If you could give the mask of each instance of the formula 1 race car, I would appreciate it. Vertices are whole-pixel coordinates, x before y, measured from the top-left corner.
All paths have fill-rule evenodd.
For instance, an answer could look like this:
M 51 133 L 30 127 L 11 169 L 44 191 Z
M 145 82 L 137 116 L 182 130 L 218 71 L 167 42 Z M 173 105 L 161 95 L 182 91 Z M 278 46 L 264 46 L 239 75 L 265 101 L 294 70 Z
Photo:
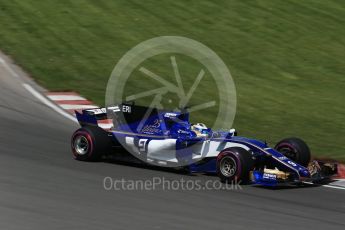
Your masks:
M 83 110 L 80 114 L 76 110 L 76 116 L 82 128 L 78 129 L 72 136 L 71 145 L 74 158 L 83 161 L 94 161 L 105 155 L 119 156 L 134 155 L 142 162 L 146 164 L 153 164 L 165 167 L 178 167 L 182 165 L 192 173 L 199 172 L 216 173 L 222 182 L 230 183 L 236 180 L 245 183 L 261 184 L 267 186 L 274 186 L 284 184 L 300 184 L 304 182 L 313 182 L 323 180 L 338 172 L 336 164 L 311 161 L 311 156 L 309 148 L 303 140 L 296 138 L 288 138 L 278 142 L 274 148 L 269 147 L 267 143 L 257 140 L 238 136 L 234 129 L 227 131 L 218 131 L 212 130 L 201 123 L 193 124 L 189 123 L 189 113 L 185 111 L 168 111 L 136 105 L 132 103 L 126 103 L 105 108 Z M 109 121 L 112 127 L 101 128 L 104 121 Z

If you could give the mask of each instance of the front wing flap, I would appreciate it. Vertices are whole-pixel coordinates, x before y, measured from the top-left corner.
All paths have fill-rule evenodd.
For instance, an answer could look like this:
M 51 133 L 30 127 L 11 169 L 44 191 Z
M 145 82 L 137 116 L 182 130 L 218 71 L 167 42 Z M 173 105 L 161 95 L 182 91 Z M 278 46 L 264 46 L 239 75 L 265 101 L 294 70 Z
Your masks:
M 337 168 L 337 164 L 333 162 L 324 162 L 316 160 L 314 160 L 309 163 L 308 168 L 309 171 L 311 176 L 311 181 L 316 182 L 330 179 L 332 176 L 336 175 L 338 171 Z

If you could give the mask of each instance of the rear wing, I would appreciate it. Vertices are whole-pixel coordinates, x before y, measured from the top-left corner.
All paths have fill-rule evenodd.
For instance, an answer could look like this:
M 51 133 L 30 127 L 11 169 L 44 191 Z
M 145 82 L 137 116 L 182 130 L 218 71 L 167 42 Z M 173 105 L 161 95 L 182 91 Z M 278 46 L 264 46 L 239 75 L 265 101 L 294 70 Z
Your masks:
M 122 124 L 132 123 L 136 120 L 141 119 L 142 111 L 138 111 L 138 109 L 133 110 L 133 104 L 121 104 L 119 105 L 99 108 L 89 109 L 82 110 L 81 112 L 75 110 L 76 117 L 78 121 L 81 126 L 98 126 L 106 130 L 109 130 L 115 127 L 118 128 Z M 136 108 L 139 106 L 135 106 Z
M 113 121 L 112 119 L 108 119 L 107 113 L 107 109 L 105 108 L 95 108 L 97 109 L 92 109 L 82 110 L 82 112 L 75 111 L 76 117 L 79 123 L 82 127 L 85 126 L 98 126 L 103 129 L 108 130 L 109 130 L 114 127 L 113 126 Z
M 126 103 L 118 105 L 103 108 L 87 109 L 80 112 L 76 111 L 76 116 L 80 125 L 82 126 L 91 125 L 100 127 L 107 130 L 114 129 L 124 131 L 141 133 L 162 135 L 165 132 L 171 128 L 174 123 L 183 122 L 189 122 L 189 115 L 186 111 L 182 112 L 175 112 L 142 106 Z

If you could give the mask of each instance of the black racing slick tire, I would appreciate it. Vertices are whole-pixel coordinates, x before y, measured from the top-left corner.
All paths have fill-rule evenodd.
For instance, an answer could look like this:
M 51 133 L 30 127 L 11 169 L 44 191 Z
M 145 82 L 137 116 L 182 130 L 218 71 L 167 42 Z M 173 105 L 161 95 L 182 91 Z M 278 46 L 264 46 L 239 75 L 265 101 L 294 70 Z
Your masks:
M 233 182 L 245 184 L 250 182 L 250 171 L 253 169 L 254 161 L 250 152 L 242 148 L 238 147 L 233 147 L 222 150 L 217 157 L 217 162 L 216 166 L 218 175 L 222 183 L 231 183 Z
M 100 159 L 102 155 L 108 152 L 111 148 L 111 140 L 108 135 L 106 131 L 96 126 L 85 126 L 75 131 L 72 136 L 71 141 L 71 146 L 74 159 L 82 161 L 96 161 Z
M 302 140 L 298 138 L 292 137 L 293 138 L 288 138 L 284 139 L 277 143 L 276 147 L 274 148 L 285 156 L 297 163 L 305 167 L 307 166 L 310 161 L 311 157 L 311 155 L 310 150 L 307 144 Z

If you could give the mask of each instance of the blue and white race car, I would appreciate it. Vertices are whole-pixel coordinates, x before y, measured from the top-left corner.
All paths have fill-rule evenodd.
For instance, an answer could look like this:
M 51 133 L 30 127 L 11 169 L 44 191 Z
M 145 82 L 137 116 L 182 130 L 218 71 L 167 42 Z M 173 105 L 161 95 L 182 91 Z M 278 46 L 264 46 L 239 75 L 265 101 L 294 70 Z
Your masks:
M 336 164 L 326 163 L 311 160 L 310 150 L 305 142 L 298 138 L 289 138 L 281 140 L 273 149 L 263 141 L 238 136 L 234 129 L 227 131 L 218 131 L 212 130 L 201 123 L 193 124 L 189 123 L 189 115 L 187 111 L 179 112 L 160 110 L 127 103 L 105 108 L 85 110 L 80 113 L 76 111 L 76 116 L 81 126 L 72 136 L 71 145 L 74 158 L 83 161 L 90 161 L 99 160 L 102 156 L 109 155 L 121 158 L 133 155 L 145 164 L 153 164 L 165 167 L 169 166 L 178 168 L 182 165 L 192 173 L 201 172 L 217 174 L 222 182 L 230 183 L 234 181 L 272 186 L 284 184 L 300 184 L 306 181 L 313 182 L 326 179 L 337 172 Z M 112 126 L 105 129 L 100 125 L 109 120 Z

